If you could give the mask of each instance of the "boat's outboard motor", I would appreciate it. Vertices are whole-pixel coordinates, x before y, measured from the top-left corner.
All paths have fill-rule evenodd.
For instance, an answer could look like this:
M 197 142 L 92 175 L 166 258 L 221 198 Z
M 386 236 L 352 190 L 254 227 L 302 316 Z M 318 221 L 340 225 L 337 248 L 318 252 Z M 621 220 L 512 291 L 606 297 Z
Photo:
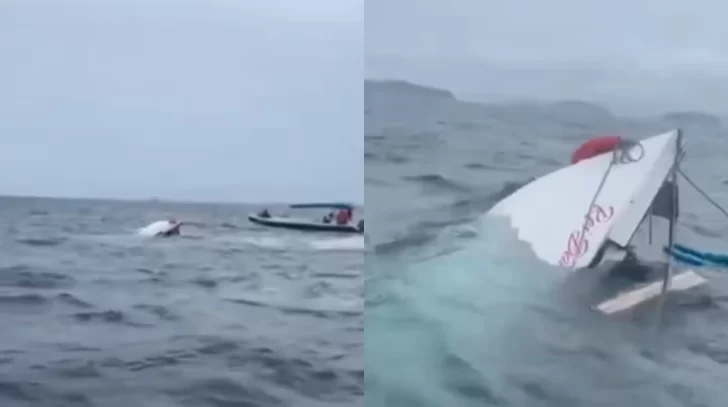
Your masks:
M 362 218 L 358 223 L 357 228 L 359 231 L 363 233 L 364 231 L 364 221 Z

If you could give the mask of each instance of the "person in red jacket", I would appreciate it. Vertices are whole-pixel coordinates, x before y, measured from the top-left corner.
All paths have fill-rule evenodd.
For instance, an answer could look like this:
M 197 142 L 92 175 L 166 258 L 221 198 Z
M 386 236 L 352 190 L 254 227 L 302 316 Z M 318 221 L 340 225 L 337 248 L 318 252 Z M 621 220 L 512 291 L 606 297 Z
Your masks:
M 336 223 L 339 225 L 346 225 L 351 219 L 352 215 L 352 211 L 351 209 L 347 209 L 345 210 L 340 210 L 337 214 L 336 219 Z

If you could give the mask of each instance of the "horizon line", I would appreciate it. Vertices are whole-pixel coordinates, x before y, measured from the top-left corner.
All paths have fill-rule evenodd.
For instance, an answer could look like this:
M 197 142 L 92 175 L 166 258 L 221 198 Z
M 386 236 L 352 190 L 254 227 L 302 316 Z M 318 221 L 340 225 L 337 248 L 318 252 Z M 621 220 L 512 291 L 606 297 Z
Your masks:
M 218 201 L 210 200 L 179 199 L 175 198 L 161 198 L 157 197 L 143 198 L 102 197 L 64 196 L 28 195 L 0 193 L 0 199 L 34 199 L 57 200 L 97 201 L 102 202 L 109 202 L 113 201 L 133 203 L 155 203 L 178 204 L 194 204 L 223 205 L 287 205 L 298 204 L 309 201 L 304 200 L 266 201 L 242 201 L 222 200 Z M 356 201 L 338 200 L 344 202 L 350 202 L 357 207 L 363 207 L 365 204 Z

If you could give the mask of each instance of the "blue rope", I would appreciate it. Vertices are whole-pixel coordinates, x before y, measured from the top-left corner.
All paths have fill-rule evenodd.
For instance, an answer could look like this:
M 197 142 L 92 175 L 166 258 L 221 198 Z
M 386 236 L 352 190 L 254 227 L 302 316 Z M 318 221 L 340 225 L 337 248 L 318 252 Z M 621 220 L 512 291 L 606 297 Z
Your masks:
M 676 260 L 697 267 L 723 267 L 728 268 L 728 254 L 704 252 L 679 244 L 674 244 L 672 248 L 668 247 L 663 248 L 664 252 Z M 680 169 L 677 170 L 688 183 L 710 203 L 725 216 L 728 218 L 728 212 L 695 183 Z
M 663 251 L 677 260 L 690 265 L 698 267 L 718 266 L 728 268 L 728 254 L 723 254 L 706 252 L 702 252 L 676 243 L 671 251 L 669 247 L 664 247 Z

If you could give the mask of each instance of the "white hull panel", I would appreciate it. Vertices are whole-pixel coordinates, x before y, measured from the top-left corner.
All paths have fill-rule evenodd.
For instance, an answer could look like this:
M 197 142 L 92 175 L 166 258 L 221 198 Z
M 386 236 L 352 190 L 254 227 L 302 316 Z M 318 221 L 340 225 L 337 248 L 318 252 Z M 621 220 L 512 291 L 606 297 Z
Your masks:
M 179 227 L 179 223 L 174 223 L 167 220 L 161 220 L 152 223 L 142 228 L 138 229 L 137 233 L 142 236 L 150 237 L 154 237 L 169 232 L 175 228 Z
M 611 299 L 598 304 L 595 308 L 604 314 L 609 315 L 615 314 L 635 307 L 643 303 L 653 299 L 659 297 L 662 291 L 663 281 L 658 281 L 630 291 L 624 292 Z M 706 284 L 708 280 L 692 271 L 686 271 L 672 277 L 668 290 L 668 292 L 684 291 Z
M 589 266 L 606 240 L 610 239 L 623 246 L 627 244 L 671 168 L 677 153 L 678 131 L 672 131 L 643 140 L 627 152 L 633 161 L 612 165 L 613 153 L 603 154 L 560 169 L 545 175 L 526 185 L 498 203 L 489 211 L 490 215 L 508 217 L 520 240 L 530 244 L 536 256 L 548 264 L 574 270 Z M 588 207 L 596 195 L 594 206 Z

